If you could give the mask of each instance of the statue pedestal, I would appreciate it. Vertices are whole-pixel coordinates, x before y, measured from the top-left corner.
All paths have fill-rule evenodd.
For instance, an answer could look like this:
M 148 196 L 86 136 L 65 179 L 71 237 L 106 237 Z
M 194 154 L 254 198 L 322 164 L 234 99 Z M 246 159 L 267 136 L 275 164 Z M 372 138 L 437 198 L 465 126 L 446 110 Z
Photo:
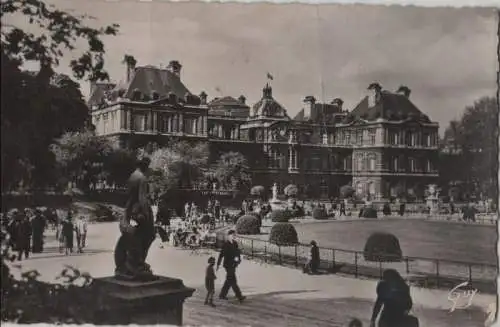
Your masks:
M 186 298 L 191 297 L 195 290 L 184 286 L 182 280 L 157 276 L 157 280 L 147 282 L 119 280 L 113 277 L 107 277 L 95 279 L 93 285 L 97 291 L 98 297 L 97 301 L 99 309 L 97 313 L 99 324 L 118 324 L 122 325 L 135 324 L 146 324 L 151 325 L 158 324 L 175 325 L 179 326 L 182 325 L 183 315 L 183 304 Z

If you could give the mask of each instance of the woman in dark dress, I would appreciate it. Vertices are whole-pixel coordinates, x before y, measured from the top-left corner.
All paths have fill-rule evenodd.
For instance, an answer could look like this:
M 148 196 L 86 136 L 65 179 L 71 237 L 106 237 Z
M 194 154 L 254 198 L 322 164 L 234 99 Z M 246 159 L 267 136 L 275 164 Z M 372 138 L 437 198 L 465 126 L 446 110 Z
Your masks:
M 63 224 L 62 229 L 62 233 L 64 237 L 65 245 L 65 254 L 68 255 L 68 254 L 73 252 L 73 248 L 74 246 L 73 242 L 74 236 L 73 238 L 74 232 L 74 225 L 72 219 L 72 213 L 70 209 L 66 218 L 62 223 Z
M 412 301 L 409 287 L 397 271 L 392 269 L 388 269 L 383 272 L 382 280 L 377 284 L 377 299 L 373 311 L 371 321 L 371 327 L 375 327 L 375 322 L 381 311 L 378 327 L 411 327 L 418 326 L 418 321 L 415 317 L 407 315 L 412 306 Z
M 310 251 L 310 255 L 309 260 L 304 268 L 304 272 L 306 273 L 313 274 L 317 274 L 320 263 L 320 256 L 319 247 L 317 246 L 317 242 L 313 240 L 310 244 L 311 246 Z

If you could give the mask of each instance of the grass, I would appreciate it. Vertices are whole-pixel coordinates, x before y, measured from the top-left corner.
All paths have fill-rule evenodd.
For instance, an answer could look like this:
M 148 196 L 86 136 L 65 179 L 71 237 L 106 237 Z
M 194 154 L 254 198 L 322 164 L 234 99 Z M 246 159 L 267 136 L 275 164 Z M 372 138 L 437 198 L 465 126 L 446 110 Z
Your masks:
M 497 265 L 496 252 L 497 234 L 495 226 L 485 226 L 443 222 L 411 220 L 384 220 L 364 221 L 333 221 L 328 223 L 308 224 L 295 224 L 296 229 L 301 243 L 307 243 L 311 240 L 316 240 L 320 247 L 362 251 L 369 235 L 375 232 L 386 232 L 394 234 L 399 240 L 404 256 L 446 260 L 453 260 Z

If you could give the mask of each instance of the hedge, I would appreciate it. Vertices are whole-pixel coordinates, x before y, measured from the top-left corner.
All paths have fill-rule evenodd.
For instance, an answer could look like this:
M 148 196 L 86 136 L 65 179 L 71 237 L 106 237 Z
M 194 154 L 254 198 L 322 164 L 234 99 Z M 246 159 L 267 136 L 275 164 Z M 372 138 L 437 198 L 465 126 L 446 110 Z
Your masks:
M 260 219 L 252 215 L 245 215 L 241 217 L 237 220 L 236 227 L 236 233 L 242 235 L 255 235 L 260 234 Z
M 387 233 L 378 232 L 372 234 L 368 239 L 365 245 L 364 250 L 364 257 L 366 261 L 383 262 L 400 262 L 402 259 L 402 252 L 398 238 L 395 235 Z
M 279 246 L 287 246 L 296 245 L 298 242 L 298 236 L 296 231 L 293 225 L 289 223 L 283 223 L 279 222 L 281 223 L 277 223 L 272 227 L 269 238 L 270 243 L 275 244 Z
M 319 208 L 315 208 L 312 212 L 312 214 L 313 218 L 319 220 L 323 220 L 328 219 L 328 217 L 325 209 Z
M 270 213 L 269 216 L 272 222 L 281 223 L 286 223 L 290 220 L 291 216 L 291 214 L 289 211 L 285 210 L 281 210 L 277 209 L 279 210 L 275 210 Z

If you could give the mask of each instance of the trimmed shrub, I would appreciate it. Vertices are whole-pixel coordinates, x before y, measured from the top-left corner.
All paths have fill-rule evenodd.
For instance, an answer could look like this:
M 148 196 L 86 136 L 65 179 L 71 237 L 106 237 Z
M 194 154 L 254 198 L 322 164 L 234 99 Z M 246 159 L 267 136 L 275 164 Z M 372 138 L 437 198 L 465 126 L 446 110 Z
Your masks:
M 402 259 L 402 252 L 398 238 L 392 234 L 387 233 L 377 232 L 370 235 L 365 245 L 364 250 L 364 258 L 366 261 L 383 262 L 400 262 Z
M 262 225 L 262 215 L 259 213 L 253 211 L 248 213 L 245 215 L 249 215 L 254 217 L 258 219 L 259 223 L 259 227 L 263 226 Z
M 244 235 L 255 235 L 260 234 L 260 223 L 259 218 L 256 217 L 251 215 L 244 215 L 238 219 L 235 229 L 237 234 Z
M 203 214 L 200 220 L 201 225 L 202 224 L 206 224 L 210 223 L 210 216 L 207 214 Z
M 278 210 L 280 209 L 272 211 L 269 215 L 269 219 L 270 218 L 272 222 L 281 223 L 286 223 L 290 220 L 291 216 L 291 214 L 289 211 L 285 210 Z
M 288 197 L 293 198 L 297 197 L 298 193 L 298 188 L 297 186 L 293 184 L 290 184 L 286 186 L 284 190 L 284 194 Z
M 291 219 L 292 218 L 294 218 L 306 216 L 305 215 L 304 209 L 300 206 L 296 206 L 296 208 L 290 208 L 289 210 Z
M 298 236 L 296 231 L 293 225 L 289 223 L 281 222 L 275 224 L 272 228 L 270 234 L 269 241 L 274 244 L 281 246 L 289 246 L 294 245 L 298 243 Z
M 345 185 L 340 188 L 340 194 L 341 198 L 345 198 L 343 199 L 349 198 L 353 196 L 355 192 L 354 188 L 350 185 Z
M 259 198 L 263 198 L 265 194 L 265 190 L 264 186 L 258 185 L 251 187 L 250 193 L 251 195 Z
M 377 210 L 374 208 L 370 206 L 362 209 L 362 218 L 377 218 Z
M 312 212 L 312 216 L 314 219 L 321 220 L 328 219 L 328 216 L 325 209 L 321 208 L 314 208 Z

